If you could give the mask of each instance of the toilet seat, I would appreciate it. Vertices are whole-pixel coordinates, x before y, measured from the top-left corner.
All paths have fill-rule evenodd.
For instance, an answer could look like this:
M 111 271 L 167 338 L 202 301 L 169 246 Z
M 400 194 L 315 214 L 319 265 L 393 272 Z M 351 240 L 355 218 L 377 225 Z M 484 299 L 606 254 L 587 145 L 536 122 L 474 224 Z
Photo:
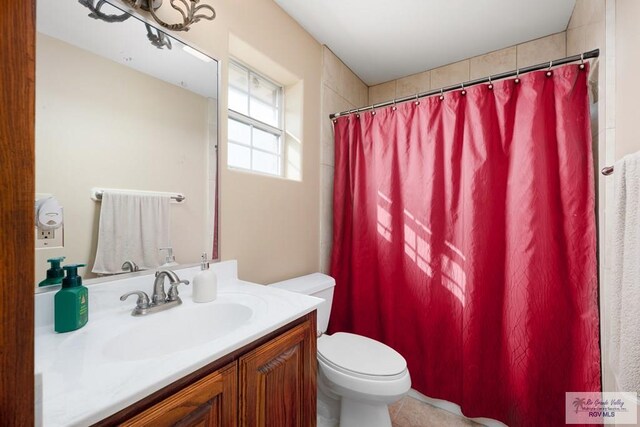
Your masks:
M 411 380 L 405 359 L 393 349 L 377 341 L 358 335 L 346 333 L 337 333 L 330 336 L 326 335 L 322 336 L 317 340 L 319 372 L 319 384 L 327 384 L 330 391 L 344 399 L 355 400 L 369 404 L 389 404 L 399 399 L 407 393 L 411 384 Z
M 336 333 L 330 336 L 322 336 L 318 341 L 318 359 L 326 365 L 337 371 L 354 377 L 378 381 L 391 381 L 399 379 L 406 375 L 407 367 L 406 360 L 396 351 L 390 347 L 375 340 L 362 336 L 349 333 Z
M 406 374 L 407 370 L 405 370 L 397 374 L 393 375 L 369 375 L 356 372 L 346 369 L 345 368 L 335 364 L 318 354 L 318 359 L 320 363 L 323 367 L 329 368 L 336 372 L 349 377 L 370 380 L 380 382 L 391 381 L 403 378 Z

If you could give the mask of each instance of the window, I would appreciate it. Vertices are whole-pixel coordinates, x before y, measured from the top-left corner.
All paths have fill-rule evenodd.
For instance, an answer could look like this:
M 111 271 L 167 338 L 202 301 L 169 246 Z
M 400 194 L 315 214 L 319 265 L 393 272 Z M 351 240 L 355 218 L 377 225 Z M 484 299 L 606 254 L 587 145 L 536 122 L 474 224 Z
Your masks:
M 235 62 L 229 62 L 229 84 L 228 103 L 229 107 L 228 122 L 228 166 L 271 175 L 284 176 L 283 126 L 283 88 L 248 68 Z

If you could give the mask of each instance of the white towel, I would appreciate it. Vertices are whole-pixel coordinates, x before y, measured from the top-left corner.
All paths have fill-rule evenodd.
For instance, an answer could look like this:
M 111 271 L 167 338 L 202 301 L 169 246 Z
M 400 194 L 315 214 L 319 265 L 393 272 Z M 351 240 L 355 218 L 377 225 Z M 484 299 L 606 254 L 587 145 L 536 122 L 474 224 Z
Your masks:
M 169 210 L 170 196 L 166 195 L 147 195 L 123 193 L 105 191 L 102 196 L 96 257 L 92 272 L 102 274 L 122 273 L 121 267 L 124 261 L 129 260 L 133 261 L 139 265 L 141 269 L 152 269 L 161 265 L 162 259 L 159 248 L 170 246 L 169 235 L 170 214 Z
M 610 303 L 610 321 L 611 329 L 608 339 L 609 361 L 615 377 L 617 391 L 640 391 L 640 225 L 640 152 L 623 158 L 614 164 L 615 188 L 615 217 L 613 258 L 614 262 L 612 286 L 606 291 Z

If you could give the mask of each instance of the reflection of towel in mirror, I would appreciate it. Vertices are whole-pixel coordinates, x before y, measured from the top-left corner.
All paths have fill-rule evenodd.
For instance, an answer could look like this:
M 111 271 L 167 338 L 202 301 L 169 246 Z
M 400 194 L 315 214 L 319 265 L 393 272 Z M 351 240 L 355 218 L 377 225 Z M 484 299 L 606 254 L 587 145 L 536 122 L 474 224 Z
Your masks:
M 102 197 L 96 257 L 92 272 L 102 274 L 122 273 L 121 267 L 124 261 L 129 260 L 136 262 L 143 269 L 152 269 L 161 265 L 161 255 L 159 248 L 170 246 L 169 237 L 170 214 L 169 210 L 170 196 L 131 194 L 105 191 Z
M 605 301 L 609 300 L 610 313 L 605 313 L 610 326 L 607 349 L 612 370 L 615 376 L 616 391 L 640 391 L 640 329 L 638 323 L 640 316 L 640 154 L 632 154 L 614 164 L 615 189 L 614 194 L 615 201 L 614 222 L 613 276 L 611 285 L 605 287 Z

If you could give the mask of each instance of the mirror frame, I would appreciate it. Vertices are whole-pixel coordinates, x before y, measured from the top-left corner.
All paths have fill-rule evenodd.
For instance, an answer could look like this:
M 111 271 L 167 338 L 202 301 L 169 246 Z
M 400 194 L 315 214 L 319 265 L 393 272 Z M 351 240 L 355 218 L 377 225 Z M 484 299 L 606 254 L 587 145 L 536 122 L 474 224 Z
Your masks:
M 213 236 L 211 243 L 211 251 L 210 261 L 216 263 L 221 261 L 220 228 L 221 224 L 220 217 L 220 172 L 221 110 L 220 99 L 222 88 L 222 60 L 181 36 L 176 32 L 161 28 L 150 17 L 140 14 L 138 10 L 129 7 L 116 0 L 105 0 L 105 2 L 136 19 L 142 23 L 150 26 L 156 30 L 164 33 L 183 44 L 209 57 L 216 62 L 216 86 L 217 90 L 216 97 L 216 130 L 215 135 L 216 139 L 215 150 L 215 182 L 213 210 L 215 217 Z M 82 283 L 88 285 L 133 277 L 154 274 L 154 270 L 145 270 L 137 272 L 123 273 L 88 279 Z M 59 285 L 38 288 L 37 271 L 34 271 L 34 280 L 35 294 L 57 291 L 62 287 Z M 195 259 L 193 263 L 180 264 L 175 268 L 186 268 L 200 265 Z M 34 129 L 34 152 L 37 142 L 35 138 L 35 110 L 33 119 Z M 34 37 L 37 32 L 37 16 L 34 20 Z M 34 97 L 37 89 L 37 81 L 33 78 Z M 34 181 L 37 173 L 34 156 Z M 34 9 L 37 9 L 37 2 L 42 0 L 33 0 Z M 34 52 L 37 47 L 34 39 Z M 34 247 L 34 254 L 37 249 Z M 86 19 L 91 19 L 88 15 Z M 35 58 L 33 62 L 35 68 Z

